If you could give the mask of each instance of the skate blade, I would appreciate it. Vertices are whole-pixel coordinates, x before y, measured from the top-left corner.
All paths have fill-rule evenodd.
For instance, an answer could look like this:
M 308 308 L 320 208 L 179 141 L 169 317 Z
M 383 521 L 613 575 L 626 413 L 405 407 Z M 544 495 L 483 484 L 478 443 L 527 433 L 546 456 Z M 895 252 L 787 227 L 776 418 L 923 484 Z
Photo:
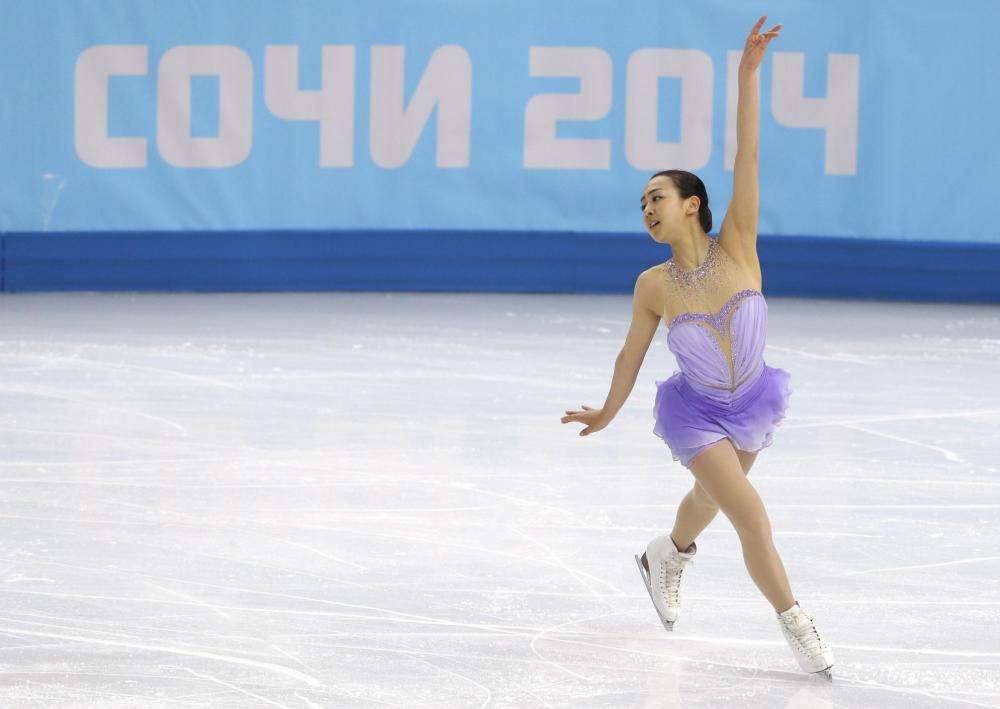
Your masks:
M 655 610 L 665 629 L 672 632 L 673 628 L 674 622 L 666 620 L 660 613 L 655 603 L 648 570 L 638 555 L 634 555 L 641 576 Z M 645 558 L 645 552 L 642 557 Z
M 814 674 L 823 677 L 832 683 L 833 682 L 832 669 L 832 664 L 831 666 L 823 670 L 813 673 Z

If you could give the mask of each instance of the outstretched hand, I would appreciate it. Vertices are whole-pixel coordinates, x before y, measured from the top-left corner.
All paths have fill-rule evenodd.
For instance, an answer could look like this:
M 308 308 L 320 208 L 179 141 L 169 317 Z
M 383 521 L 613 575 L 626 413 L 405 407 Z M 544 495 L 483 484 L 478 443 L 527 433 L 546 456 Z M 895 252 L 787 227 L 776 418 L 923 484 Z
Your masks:
M 566 410 L 567 415 L 561 418 L 561 423 L 578 422 L 588 425 L 578 433 L 579 435 L 585 436 L 598 431 L 606 427 L 609 422 L 603 420 L 603 409 L 594 409 L 585 405 L 581 405 L 584 410 L 580 411 Z
M 759 67 L 769 42 L 780 35 L 781 24 L 777 24 L 769 30 L 762 34 L 758 32 L 768 16 L 764 15 L 754 25 L 746 41 L 740 64 L 740 69 L 746 71 L 754 71 Z

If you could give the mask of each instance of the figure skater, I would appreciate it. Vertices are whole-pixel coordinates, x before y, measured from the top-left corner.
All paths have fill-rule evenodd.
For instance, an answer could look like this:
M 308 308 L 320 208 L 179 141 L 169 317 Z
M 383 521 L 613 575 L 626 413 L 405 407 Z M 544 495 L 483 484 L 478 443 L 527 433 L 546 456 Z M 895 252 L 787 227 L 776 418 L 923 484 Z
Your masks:
M 791 391 L 789 372 L 764 363 L 767 312 L 756 245 L 759 202 L 758 169 L 759 110 L 756 73 L 769 42 L 780 34 L 780 23 L 761 35 L 766 15 L 759 18 L 746 41 L 739 67 L 739 96 L 733 197 L 717 238 L 711 238 L 712 216 L 704 183 L 692 173 L 674 169 L 655 174 L 646 184 L 640 200 L 646 228 L 656 242 L 670 244 L 672 258 L 641 273 L 635 283 L 632 320 L 625 344 L 617 358 L 610 391 L 603 407 L 567 411 L 561 421 L 587 424 L 579 435 L 586 436 L 606 427 L 627 399 L 661 318 L 668 322 L 667 345 L 676 357 L 680 370 L 664 381 L 657 381 L 653 431 L 667 443 L 673 457 L 693 473 L 694 485 L 681 502 L 671 531 L 650 541 L 637 564 L 656 611 L 667 629 L 671 631 L 681 609 L 680 579 L 697 550 L 695 539 L 722 509 L 738 533 L 748 573 L 775 610 L 778 623 L 801 669 L 832 679 L 833 654 L 819 634 L 812 618 L 798 605 L 773 541 L 771 526 L 760 496 L 746 477 L 759 451 L 771 444 L 774 429 L 784 417 Z

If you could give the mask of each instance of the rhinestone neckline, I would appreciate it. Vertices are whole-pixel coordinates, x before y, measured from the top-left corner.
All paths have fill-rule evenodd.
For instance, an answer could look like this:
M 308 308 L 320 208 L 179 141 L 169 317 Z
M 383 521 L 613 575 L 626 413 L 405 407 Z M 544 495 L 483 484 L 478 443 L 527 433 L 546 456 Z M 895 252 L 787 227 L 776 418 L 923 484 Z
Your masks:
M 673 256 L 666 262 L 667 272 L 676 280 L 686 284 L 694 281 L 703 279 L 718 263 L 717 243 L 717 239 L 709 237 L 708 251 L 705 260 L 699 265 L 691 269 L 686 269 L 674 263 Z

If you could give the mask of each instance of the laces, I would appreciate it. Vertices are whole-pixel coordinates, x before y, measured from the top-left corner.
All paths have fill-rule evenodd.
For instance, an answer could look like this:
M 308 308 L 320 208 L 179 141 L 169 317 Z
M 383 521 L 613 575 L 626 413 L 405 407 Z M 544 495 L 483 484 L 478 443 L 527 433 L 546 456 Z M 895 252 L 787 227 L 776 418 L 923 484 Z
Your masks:
M 680 605 L 680 580 L 686 563 L 693 563 L 693 560 L 685 560 L 673 563 L 666 561 L 661 564 L 661 572 L 660 576 L 661 588 L 665 588 L 668 604 L 673 605 Z
M 782 621 L 785 626 L 798 643 L 803 650 L 809 657 L 813 657 L 827 650 L 826 646 L 815 627 L 813 619 L 807 616 L 800 624 L 796 624 L 793 620 L 787 621 Z

